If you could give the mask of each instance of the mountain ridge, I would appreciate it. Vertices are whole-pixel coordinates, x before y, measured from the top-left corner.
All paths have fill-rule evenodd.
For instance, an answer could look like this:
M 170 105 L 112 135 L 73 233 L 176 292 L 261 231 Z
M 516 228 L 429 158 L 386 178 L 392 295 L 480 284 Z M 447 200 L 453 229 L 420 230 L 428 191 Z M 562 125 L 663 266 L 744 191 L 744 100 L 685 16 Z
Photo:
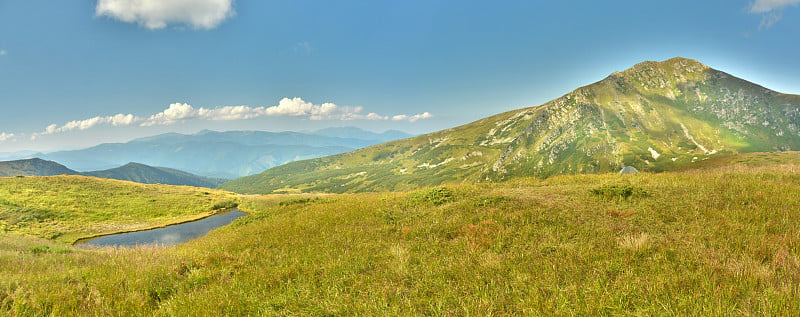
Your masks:
M 203 177 L 179 170 L 161 167 L 155 167 L 133 162 L 111 169 L 86 172 L 78 172 L 56 162 L 36 158 L 11 161 L 0 161 L 0 177 L 29 176 L 83 175 L 100 178 L 130 181 L 145 184 L 163 184 L 215 188 L 226 180 L 218 179 Z
M 204 177 L 175 169 L 160 167 L 155 167 L 139 163 L 131 162 L 116 168 L 105 170 L 80 173 L 81 175 L 101 178 L 123 180 L 146 184 L 159 184 L 182 185 L 198 187 L 215 188 L 224 182 L 224 179 L 216 179 Z
M 38 158 L 33 158 L 31 159 L 25 159 L 0 162 L 0 177 L 25 176 L 49 176 L 66 174 L 69 175 L 75 175 L 80 173 L 55 162 Z
M 800 149 L 800 96 L 782 94 L 712 68 L 692 59 L 678 57 L 661 62 L 645 61 L 623 71 L 616 72 L 597 82 L 581 87 L 539 106 L 517 109 L 478 120 L 461 126 L 334 156 L 292 163 L 270 169 L 261 174 L 234 180 L 225 184 L 221 188 L 246 193 L 300 192 L 350 192 L 384 190 L 406 190 L 424 186 L 472 181 L 496 181 L 523 176 L 549 177 L 553 175 L 616 172 L 626 165 L 641 171 L 659 172 L 676 168 L 719 154 Z
M 63 151 L 34 155 L 42 158 L 59 162 L 80 171 L 90 171 L 114 168 L 130 162 L 139 162 L 147 165 L 168 167 L 207 177 L 230 179 L 258 173 L 272 167 L 293 161 L 337 154 L 380 143 L 397 136 L 378 134 L 363 130 L 367 139 L 343 138 L 295 132 L 235 131 L 220 132 L 205 130 L 195 134 L 168 133 L 136 139 L 125 143 L 106 143 L 80 150 Z M 383 139 L 372 139 L 376 136 Z

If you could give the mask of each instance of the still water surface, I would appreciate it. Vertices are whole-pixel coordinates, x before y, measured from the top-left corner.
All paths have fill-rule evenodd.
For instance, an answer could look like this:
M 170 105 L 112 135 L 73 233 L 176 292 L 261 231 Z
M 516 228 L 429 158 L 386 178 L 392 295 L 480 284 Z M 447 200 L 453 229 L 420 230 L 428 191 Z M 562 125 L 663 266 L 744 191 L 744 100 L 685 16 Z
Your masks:
M 84 248 L 97 246 L 98 247 L 109 246 L 132 247 L 139 245 L 151 245 L 170 246 L 182 243 L 204 235 L 216 228 L 226 225 L 239 218 L 246 215 L 237 209 L 231 211 L 219 214 L 195 221 L 154 229 L 142 231 L 114 234 L 77 242 L 75 246 Z

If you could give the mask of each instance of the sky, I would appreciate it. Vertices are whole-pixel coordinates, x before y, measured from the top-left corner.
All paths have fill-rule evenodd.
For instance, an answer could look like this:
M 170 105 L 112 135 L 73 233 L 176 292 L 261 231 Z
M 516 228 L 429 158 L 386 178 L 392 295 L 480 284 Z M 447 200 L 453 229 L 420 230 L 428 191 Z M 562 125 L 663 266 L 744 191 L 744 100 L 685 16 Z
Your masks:
M 541 104 L 645 60 L 664 60 L 677 56 L 696 59 L 712 67 L 781 92 L 800 95 L 800 0 L 549 1 L 339 0 L 335 1 L 277 0 L 0 0 L 0 152 L 74 149 L 169 132 L 194 133 L 204 129 L 220 130 L 306 131 L 336 126 L 354 126 L 379 132 L 392 128 L 412 133 L 426 133 L 463 124 L 497 113 Z

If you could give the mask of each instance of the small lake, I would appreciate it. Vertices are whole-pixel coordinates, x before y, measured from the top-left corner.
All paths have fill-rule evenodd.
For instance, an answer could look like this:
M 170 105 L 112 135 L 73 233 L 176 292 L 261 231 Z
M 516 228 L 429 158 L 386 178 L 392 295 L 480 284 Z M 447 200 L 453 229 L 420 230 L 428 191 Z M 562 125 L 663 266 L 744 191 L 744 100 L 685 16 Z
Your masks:
M 232 210 L 195 221 L 172 225 L 165 227 L 142 231 L 113 234 L 90 239 L 77 242 L 74 246 L 83 248 L 112 246 L 119 247 L 134 247 L 138 245 L 149 245 L 170 246 L 175 245 L 200 237 L 217 228 L 228 224 L 237 219 L 246 215 L 237 209 Z

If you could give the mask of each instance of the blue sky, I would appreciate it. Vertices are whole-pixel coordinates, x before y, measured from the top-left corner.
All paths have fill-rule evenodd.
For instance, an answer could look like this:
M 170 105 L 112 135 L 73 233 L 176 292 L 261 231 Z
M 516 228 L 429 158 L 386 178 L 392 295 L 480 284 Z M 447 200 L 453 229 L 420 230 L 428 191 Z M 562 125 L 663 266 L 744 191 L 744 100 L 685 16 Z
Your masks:
M 800 94 L 800 0 L 686 1 L 425 1 L 184 0 L 180 1 L 132 0 L 66 1 L 0 0 L 0 152 L 76 148 L 167 132 L 192 133 L 203 129 L 226 130 L 311 130 L 332 126 L 355 126 L 377 131 L 394 128 L 418 134 L 451 127 L 507 110 L 538 105 L 645 60 L 662 60 L 677 56 L 689 57 L 780 92 Z

